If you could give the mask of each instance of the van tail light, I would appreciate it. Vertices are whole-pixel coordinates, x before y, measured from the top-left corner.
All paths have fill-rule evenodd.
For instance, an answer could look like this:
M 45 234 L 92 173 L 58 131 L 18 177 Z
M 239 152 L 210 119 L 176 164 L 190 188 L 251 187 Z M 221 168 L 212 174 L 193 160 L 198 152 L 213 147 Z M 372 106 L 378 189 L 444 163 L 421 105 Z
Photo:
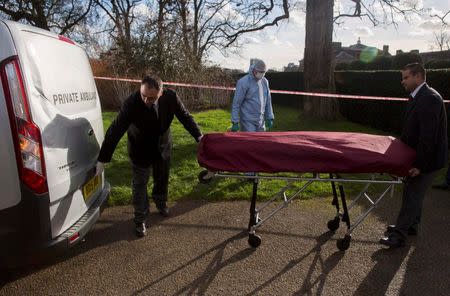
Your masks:
M 71 244 L 78 240 L 80 237 L 79 232 L 77 232 L 73 234 L 69 237 L 69 244 Z
M 3 88 L 6 98 L 15 148 L 17 163 L 21 180 L 27 186 L 34 192 L 38 194 L 42 194 L 48 192 L 48 187 L 46 177 L 45 164 L 43 156 L 43 149 L 40 130 L 32 120 L 30 115 L 28 102 L 17 57 L 16 57 L 1 64 L 0 71 Z

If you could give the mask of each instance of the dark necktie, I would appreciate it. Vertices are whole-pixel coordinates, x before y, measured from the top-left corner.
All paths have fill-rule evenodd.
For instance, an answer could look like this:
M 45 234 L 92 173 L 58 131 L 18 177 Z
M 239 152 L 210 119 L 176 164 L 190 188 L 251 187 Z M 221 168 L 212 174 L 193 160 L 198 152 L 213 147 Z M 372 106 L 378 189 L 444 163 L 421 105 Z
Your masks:
M 152 105 L 152 108 L 156 116 L 157 119 L 159 117 L 158 110 L 158 106 L 156 103 Z

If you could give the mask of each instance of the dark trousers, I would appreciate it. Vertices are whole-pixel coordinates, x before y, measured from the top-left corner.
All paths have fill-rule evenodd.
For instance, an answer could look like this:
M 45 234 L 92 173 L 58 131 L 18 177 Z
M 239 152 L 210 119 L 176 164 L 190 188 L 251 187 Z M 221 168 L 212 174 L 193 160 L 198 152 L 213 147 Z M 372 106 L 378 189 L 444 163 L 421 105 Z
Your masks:
M 161 159 L 156 161 L 150 167 L 142 167 L 132 164 L 133 175 L 132 184 L 132 195 L 135 219 L 134 219 L 135 223 L 144 223 L 149 213 L 149 200 L 147 190 L 148 180 L 149 182 L 150 170 L 153 174 L 153 181 L 152 198 L 155 203 L 167 202 L 169 176 L 170 164 L 170 159 Z
M 417 228 L 420 222 L 424 197 L 432 182 L 436 172 L 427 173 L 421 174 L 413 178 L 408 178 L 403 187 L 402 205 L 397 219 L 396 228 L 396 234 L 400 236 L 402 239 L 406 239 L 408 230 L 410 228 L 418 229 Z

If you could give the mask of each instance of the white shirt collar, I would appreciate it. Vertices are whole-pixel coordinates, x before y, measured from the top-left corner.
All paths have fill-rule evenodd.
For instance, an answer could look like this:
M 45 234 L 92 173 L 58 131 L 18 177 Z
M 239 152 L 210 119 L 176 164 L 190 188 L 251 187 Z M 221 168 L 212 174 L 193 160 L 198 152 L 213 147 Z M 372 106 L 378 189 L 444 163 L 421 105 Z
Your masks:
M 423 82 L 423 83 L 416 87 L 416 89 L 410 94 L 414 99 L 415 97 L 422 86 L 425 85 L 426 82 Z

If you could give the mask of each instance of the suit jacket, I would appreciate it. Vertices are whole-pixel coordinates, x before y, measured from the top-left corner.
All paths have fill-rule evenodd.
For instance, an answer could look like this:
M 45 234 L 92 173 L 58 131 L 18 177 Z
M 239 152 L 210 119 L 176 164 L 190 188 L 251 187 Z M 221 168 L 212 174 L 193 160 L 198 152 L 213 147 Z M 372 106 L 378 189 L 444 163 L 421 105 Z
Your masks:
M 171 150 L 172 144 L 170 126 L 175 115 L 184 127 L 194 138 L 197 142 L 201 134 L 198 126 L 191 115 L 187 110 L 174 90 L 165 89 L 162 95 L 155 104 L 149 107 L 143 102 L 139 90 L 126 99 L 122 106 L 120 111 L 105 134 L 105 138 L 99 153 L 98 160 L 102 162 L 110 162 L 114 151 L 123 134 L 127 131 L 128 139 L 128 151 L 130 158 L 134 164 L 142 166 L 148 166 L 158 159 L 169 159 Z
M 447 118 L 443 99 L 437 91 L 425 84 L 420 88 L 415 97 L 409 99 L 403 126 L 402 134 L 400 139 L 409 146 L 416 150 L 417 155 L 414 166 L 425 173 L 440 169 L 445 166 L 448 160 Z

